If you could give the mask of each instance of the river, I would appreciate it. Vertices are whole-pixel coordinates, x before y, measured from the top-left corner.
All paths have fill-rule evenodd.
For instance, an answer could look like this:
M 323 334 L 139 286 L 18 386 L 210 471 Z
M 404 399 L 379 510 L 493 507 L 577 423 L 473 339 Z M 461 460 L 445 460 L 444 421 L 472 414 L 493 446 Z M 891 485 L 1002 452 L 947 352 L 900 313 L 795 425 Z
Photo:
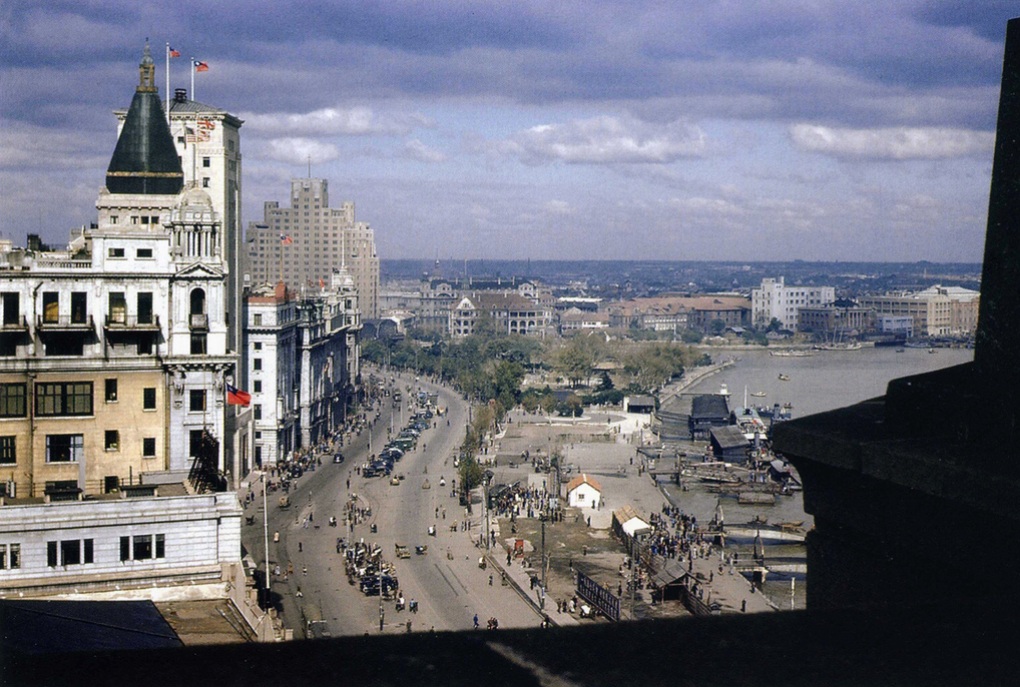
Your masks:
M 794 418 L 841 408 L 884 394 L 889 380 L 927 372 L 971 361 L 974 351 L 965 349 L 935 349 L 931 354 L 927 349 L 879 347 L 850 351 L 817 351 L 806 357 L 777 357 L 764 350 L 711 352 L 716 363 L 733 358 L 733 365 L 692 385 L 684 393 L 718 393 L 724 383 L 731 395 L 731 407 L 743 405 L 746 389 L 748 405 L 792 404 Z M 726 522 L 735 523 L 748 522 L 758 515 L 772 522 L 803 522 L 806 529 L 812 526 L 811 516 L 803 512 L 802 495 L 780 496 L 774 506 L 740 505 L 735 498 L 720 498 L 697 486 L 683 493 L 671 485 L 665 485 L 666 492 L 680 508 L 707 523 L 712 517 L 718 501 L 722 506 Z M 769 577 L 763 591 L 781 608 L 804 608 L 806 585 L 803 575 Z M 795 546 L 767 547 L 767 556 L 803 556 L 803 548 Z M 748 546 L 736 546 L 743 556 L 750 550 Z

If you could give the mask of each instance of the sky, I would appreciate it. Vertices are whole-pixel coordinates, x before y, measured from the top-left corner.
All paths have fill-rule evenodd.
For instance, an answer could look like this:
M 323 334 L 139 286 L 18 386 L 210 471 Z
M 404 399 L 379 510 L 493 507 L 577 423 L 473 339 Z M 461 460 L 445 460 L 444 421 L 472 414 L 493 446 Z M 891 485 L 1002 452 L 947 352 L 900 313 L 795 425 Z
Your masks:
M 261 220 L 264 200 L 288 201 L 290 178 L 310 175 L 329 179 L 331 206 L 354 201 L 358 219 L 372 225 L 380 258 L 501 259 L 824 260 L 980 262 L 982 258 L 1006 20 L 1020 14 L 1018 2 L 905 0 L 532 1 L 442 0 L 419 2 L 145 0 L 3 0 L 0 11 L 0 234 L 21 246 L 30 232 L 63 246 L 73 228 L 95 220 L 95 201 L 116 142 L 115 110 L 129 106 L 145 39 L 151 40 L 162 92 L 166 43 L 184 56 L 171 62 L 171 89 L 190 86 L 189 57 L 206 62 L 210 70 L 196 75 L 196 99 L 242 117 L 243 223 Z

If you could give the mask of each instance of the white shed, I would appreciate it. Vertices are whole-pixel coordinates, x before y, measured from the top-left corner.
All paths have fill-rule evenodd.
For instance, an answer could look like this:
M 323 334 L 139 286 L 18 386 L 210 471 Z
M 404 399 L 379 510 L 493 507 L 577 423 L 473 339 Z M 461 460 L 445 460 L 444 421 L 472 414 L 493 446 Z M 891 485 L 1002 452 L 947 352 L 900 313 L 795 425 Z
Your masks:
M 567 498 L 569 506 L 584 508 L 588 507 L 597 509 L 601 500 L 602 488 L 598 481 L 592 477 L 582 473 L 570 481 L 567 485 Z

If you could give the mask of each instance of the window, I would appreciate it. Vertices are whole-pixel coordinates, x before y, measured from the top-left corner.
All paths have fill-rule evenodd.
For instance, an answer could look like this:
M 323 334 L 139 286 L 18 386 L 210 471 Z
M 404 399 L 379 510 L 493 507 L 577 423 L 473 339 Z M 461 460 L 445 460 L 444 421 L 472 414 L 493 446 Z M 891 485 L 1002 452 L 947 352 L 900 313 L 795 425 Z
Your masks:
M 156 388 L 152 387 L 147 388 L 143 388 L 143 410 L 156 410 Z
M 79 462 L 83 457 L 83 435 L 79 434 L 64 434 L 60 435 L 46 435 L 46 460 L 48 463 L 59 462 Z
M 253 345 L 255 351 L 261 351 L 262 349 L 262 342 L 255 342 Z
M 59 322 L 59 294 L 56 292 L 44 292 L 42 301 L 43 309 L 43 319 L 44 323 L 55 323 Z
M 262 404 L 254 404 L 253 411 L 255 420 L 262 420 Z
M 192 355 L 204 355 L 206 352 L 207 339 L 205 334 L 197 333 L 192 333 L 190 341 L 190 351 Z
M 142 454 L 143 458 L 154 458 L 156 455 L 156 439 L 153 437 L 145 437 L 142 441 Z
M 207 189 L 210 185 L 210 179 L 207 177 L 203 177 L 202 180 L 202 187 Z
M 211 166 L 211 162 L 210 157 L 203 157 L 202 160 L 202 164 L 203 168 L 208 168 Z
M 136 254 L 137 258 L 146 259 L 151 259 L 153 256 L 153 250 L 150 248 L 138 248 Z
M 261 326 L 262 324 L 262 315 L 261 313 L 257 313 L 253 315 L 253 325 L 256 326 Z
M 83 292 L 71 292 L 71 322 L 77 324 L 85 324 L 87 321 L 87 293 Z
M 0 544 L 0 569 L 19 569 L 21 556 L 20 547 L 20 543 L 11 543 L 9 544 Z
M 0 417 L 24 417 L 26 414 L 26 384 L 22 383 L 6 383 L 0 385 Z
M 104 433 L 104 447 L 106 451 L 119 451 L 119 430 L 106 430 Z
M 120 537 L 120 561 L 158 559 L 165 558 L 165 534 L 150 535 L 124 536 Z
M 64 540 L 47 542 L 47 563 L 50 567 L 87 564 L 94 563 L 94 540 L 89 538 L 84 540 Z
M 62 565 L 76 565 L 81 564 L 81 542 L 78 540 L 62 540 L 60 543 L 60 556 Z
M 110 218 L 110 223 L 113 224 L 118 224 L 119 222 L 119 216 L 115 215 L 111 215 Z
M 141 292 L 137 294 L 137 320 L 139 324 L 151 324 L 153 321 L 153 294 L 150 292 Z
M 105 399 L 107 403 L 116 402 L 118 393 L 118 379 L 105 379 Z
M 40 416 L 84 416 L 92 414 L 92 382 L 59 382 L 57 383 L 36 383 L 36 414 Z
M 20 314 L 19 293 L 7 292 L 0 295 L 0 302 L 2 302 L 3 314 L 2 324 L 6 325 L 18 325 L 20 320 Z
M 109 322 L 123 325 L 127 323 L 127 306 L 124 292 L 110 292 L 108 295 L 109 317 Z
M 0 436 L 0 464 L 16 464 L 16 436 Z
M 190 390 L 189 410 L 193 412 L 201 412 L 206 410 L 206 394 L 205 390 L 199 389 Z
M 108 258 L 125 258 L 125 249 L 121 247 L 110 247 L 108 250 Z
M 144 560 L 151 559 L 153 555 L 152 539 L 151 535 L 133 536 L 133 548 L 132 555 L 134 560 Z
M 255 380 L 253 383 L 253 391 L 256 393 L 261 393 L 262 389 L 262 384 L 261 380 Z
M 253 370 L 257 371 L 261 371 L 262 369 L 262 359 L 260 358 L 254 358 L 253 361 Z

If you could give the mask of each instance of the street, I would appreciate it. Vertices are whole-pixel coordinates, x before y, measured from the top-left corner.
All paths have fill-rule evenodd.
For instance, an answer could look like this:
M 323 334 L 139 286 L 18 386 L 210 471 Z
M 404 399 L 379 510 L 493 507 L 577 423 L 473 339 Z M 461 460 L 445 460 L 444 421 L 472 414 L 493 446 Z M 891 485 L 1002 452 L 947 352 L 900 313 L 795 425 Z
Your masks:
M 499 572 L 478 566 L 485 549 L 477 546 L 485 525 L 482 504 L 476 502 L 465 529 L 465 508 L 460 506 L 451 486 L 458 476 L 452 460 L 463 439 L 468 413 L 467 404 L 455 391 L 405 375 L 396 377 L 403 399 L 396 408 L 388 395 L 378 400 L 379 417 L 342 448 L 346 461 L 335 465 L 328 456 L 317 469 L 292 482 L 289 509 L 279 508 L 279 492 L 269 494 L 268 530 L 270 567 L 280 566 L 281 576 L 273 575 L 271 589 L 286 624 L 299 637 L 305 636 L 306 618 L 323 618 L 332 636 L 380 632 L 401 632 L 414 631 L 471 629 L 476 614 L 483 629 L 489 617 L 497 617 L 500 627 L 537 627 L 542 618 L 508 586 L 501 586 Z M 339 536 L 380 545 L 384 559 L 395 564 L 395 574 L 406 602 L 417 601 L 419 612 L 397 611 L 393 602 L 363 595 L 345 576 L 343 557 L 336 551 Z M 393 474 L 405 476 L 396 486 L 385 476 L 365 478 L 355 468 L 366 463 L 370 454 L 378 454 L 386 442 L 391 428 L 395 436 L 406 424 L 417 389 L 439 394 L 438 406 L 448 408 L 444 416 L 431 418 L 435 426 L 422 432 L 418 445 L 394 465 Z M 265 567 L 261 486 L 253 475 L 251 487 L 258 499 L 245 510 L 255 523 L 244 526 L 243 543 L 262 571 Z M 355 494 L 360 508 L 371 508 L 371 516 L 351 529 L 344 526 L 343 509 L 350 493 Z M 410 549 L 411 557 L 397 560 L 394 548 L 399 542 Z M 428 546 L 425 555 L 415 553 L 415 546 Z M 328 526 L 330 517 L 337 517 L 337 527 Z M 430 526 L 435 526 L 435 536 L 428 535 Z M 376 411 L 365 410 L 371 420 Z

